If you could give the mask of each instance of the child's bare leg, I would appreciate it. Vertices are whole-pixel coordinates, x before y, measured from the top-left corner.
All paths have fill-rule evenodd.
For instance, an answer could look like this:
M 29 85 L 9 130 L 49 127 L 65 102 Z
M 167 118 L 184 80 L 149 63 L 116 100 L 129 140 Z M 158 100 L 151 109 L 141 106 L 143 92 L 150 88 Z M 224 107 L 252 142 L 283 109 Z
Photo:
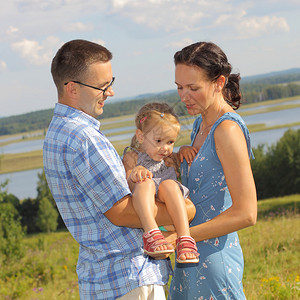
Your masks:
M 178 185 L 175 181 L 171 180 L 165 180 L 160 184 L 158 192 L 158 198 L 166 204 L 168 212 L 174 224 L 176 231 L 178 237 L 185 236 L 190 236 L 189 223 L 186 210 L 185 201 L 182 195 L 182 193 Z M 191 252 L 188 253 L 182 254 L 180 258 L 183 260 L 186 259 L 193 259 L 197 256 Z
M 150 230 L 158 227 L 154 217 L 155 193 L 155 187 L 154 183 L 151 179 L 147 179 L 140 183 L 135 184 L 134 190 L 132 198 L 134 208 L 138 215 L 140 219 L 143 228 L 145 232 L 151 231 Z
M 155 220 L 154 214 L 155 198 L 155 191 L 156 193 L 155 186 L 153 180 L 147 178 L 143 182 L 135 184 L 134 190 L 132 198 L 133 205 L 140 219 L 143 228 L 146 233 L 153 229 L 157 229 L 158 226 Z M 159 251 L 164 250 L 173 249 L 169 243 L 165 245 L 157 246 L 156 250 Z

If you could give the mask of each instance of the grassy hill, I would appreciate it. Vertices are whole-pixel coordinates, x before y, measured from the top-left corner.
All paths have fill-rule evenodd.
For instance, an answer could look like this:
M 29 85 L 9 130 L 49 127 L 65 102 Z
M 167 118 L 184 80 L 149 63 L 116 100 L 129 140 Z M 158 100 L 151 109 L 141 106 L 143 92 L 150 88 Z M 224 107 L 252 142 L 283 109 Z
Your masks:
M 300 194 L 284 197 L 264 200 L 258 202 L 258 221 L 255 226 L 241 230 L 239 235 L 244 254 L 245 261 L 244 280 L 243 279 L 245 293 L 248 300 L 267 299 L 287 300 L 292 299 L 300 299 L 300 238 L 299 234 L 300 222 Z M 47 300 L 52 299 L 79 300 L 78 288 L 76 272 L 76 265 L 78 254 L 78 245 L 68 232 L 59 232 L 48 234 L 40 234 L 26 237 L 23 242 L 25 253 L 24 257 L 16 261 L 5 261 L 0 253 L 0 299 L 14 299 L 25 300 L 32 299 Z M 174 255 L 170 258 L 174 262 Z

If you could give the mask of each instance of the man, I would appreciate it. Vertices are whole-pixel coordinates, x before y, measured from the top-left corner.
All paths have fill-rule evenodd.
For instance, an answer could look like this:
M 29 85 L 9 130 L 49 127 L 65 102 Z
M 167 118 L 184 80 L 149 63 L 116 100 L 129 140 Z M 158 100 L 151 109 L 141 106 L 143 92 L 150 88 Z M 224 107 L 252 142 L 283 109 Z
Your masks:
M 99 129 L 100 123 L 96 118 L 103 113 L 104 100 L 114 95 L 112 87 L 114 80 L 111 64 L 112 54 L 103 46 L 84 40 L 73 40 L 63 45 L 58 51 L 52 62 L 51 71 L 58 93 L 58 102 L 44 142 L 44 168 L 48 184 L 64 222 L 72 235 L 80 245 L 80 249 L 77 267 L 80 295 L 81 299 L 165 299 L 163 287 L 167 282 L 171 270 L 169 260 L 155 260 L 143 255 L 142 244 L 142 231 L 140 221 L 133 208 L 130 191 L 126 179 L 125 171 L 119 156 L 111 144 Z M 156 219 L 159 225 L 171 224 L 171 220 L 163 204 L 159 202 L 156 206 Z M 188 206 L 189 212 L 195 212 Z

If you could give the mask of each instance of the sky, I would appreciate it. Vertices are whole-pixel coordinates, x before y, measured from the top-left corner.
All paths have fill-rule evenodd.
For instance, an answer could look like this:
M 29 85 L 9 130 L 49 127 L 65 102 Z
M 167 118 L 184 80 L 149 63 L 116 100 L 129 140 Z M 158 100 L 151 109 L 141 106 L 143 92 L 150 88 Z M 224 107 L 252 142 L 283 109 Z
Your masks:
M 200 41 L 214 42 L 223 49 L 233 67 L 233 72 L 239 72 L 243 77 L 300 67 L 300 0 L 245 0 L 83 0 L 0 0 L 0 117 L 11 116 L 39 110 L 53 108 L 57 100 L 57 93 L 51 77 L 50 67 L 53 56 L 65 42 L 75 39 L 85 39 L 102 44 L 113 53 L 112 68 L 116 78 L 114 86 L 115 97 L 107 99 L 111 101 L 151 93 L 156 93 L 175 89 L 173 56 L 175 52 L 192 43 Z

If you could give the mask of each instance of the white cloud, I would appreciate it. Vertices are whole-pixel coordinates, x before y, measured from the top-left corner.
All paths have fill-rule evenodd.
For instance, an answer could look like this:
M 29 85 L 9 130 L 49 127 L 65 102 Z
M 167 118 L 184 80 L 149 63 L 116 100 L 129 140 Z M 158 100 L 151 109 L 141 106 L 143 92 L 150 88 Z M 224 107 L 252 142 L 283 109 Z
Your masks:
M 64 30 L 67 32 L 78 32 L 89 31 L 93 31 L 94 27 L 92 24 L 85 24 L 81 22 L 78 22 L 70 24 L 64 26 Z
M 193 43 L 193 40 L 189 38 L 186 38 L 180 41 L 178 41 L 172 42 L 166 45 L 167 48 L 178 49 L 180 49 L 188 45 Z
M 7 65 L 5 61 L 0 60 L 0 72 L 6 71 L 7 69 Z
M 245 37 L 245 38 L 262 36 L 269 33 L 285 32 L 289 32 L 290 29 L 288 24 L 286 20 L 282 17 L 270 16 L 261 16 L 263 17 L 258 17 L 246 18 L 239 23 L 238 29 L 241 38 Z
M 37 41 L 33 40 L 23 39 L 22 41 L 18 42 L 12 44 L 12 49 L 32 64 L 35 65 L 41 66 L 49 63 L 53 56 L 54 51 L 57 50 L 58 46 L 60 43 L 59 39 L 55 37 L 49 37 L 41 44 Z
M 121 9 L 129 3 L 131 2 L 135 2 L 131 0 L 113 0 L 112 3 L 114 9 Z
M 283 17 L 273 15 L 267 15 L 261 16 L 253 15 L 249 16 L 247 12 L 244 8 L 240 7 L 233 10 L 229 13 L 219 15 L 213 24 L 213 28 L 223 28 L 226 30 L 230 28 L 230 32 L 229 30 L 226 36 L 235 39 L 247 39 L 257 37 L 265 36 L 280 32 L 289 32 L 290 28 L 287 20 Z
M 63 4 L 61 0 L 17 0 L 18 7 L 20 11 L 31 11 L 33 10 L 38 11 L 43 10 L 50 9 L 54 7 L 58 7 L 62 5 Z
M 15 26 L 10 25 L 6 32 L 8 35 L 12 35 L 19 32 L 19 28 L 13 27 Z
M 194 31 L 200 31 L 205 35 L 208 29 L 219 29 L 220 37 L 225 32 L 224 36 L 235 38 L 244 39 L 262 36 L 280 32 L 287 32 L 290 30 L 289 25 L 284 17 L 280 15 L 281 11 L 279 2 L 272 6 L 272 13 L 268 13 L 264 5 L 257 4 L 255 0 L 248 2 L 244 2 L 226 1 L 222 2 L 201 0 L 147 0 L 142 1 L 134 0 L 113 0 L 111 6 L 111 14 L 116 14 L 126 18 L 137 24 L 155 31 L 164 32 L 173 32 L 180 33 Z M 291 4 L 294 0 L 286 0 Z
M 100 39 L 95 39 L 97 40 L 92 40 L 93 42 L 103 46 L 105 46 L 105 41 Z
M 132 0 L 114 0 L 112 3 L 112 9 L 111 13 L 115 14 L 117 13 L 124 17 L 130 19 L 135 23 L 145 26 L 153 30 L 166 32 L 185 31 L 193 30 L 200 25 L 206 17 L 206 12 L 212 13 L 210 10 L 215 7 L 204 0 L 200 1 L 192 0 L 147 0 L 142 1 Z M 222 6 L 220 3 L 218 9 Z

